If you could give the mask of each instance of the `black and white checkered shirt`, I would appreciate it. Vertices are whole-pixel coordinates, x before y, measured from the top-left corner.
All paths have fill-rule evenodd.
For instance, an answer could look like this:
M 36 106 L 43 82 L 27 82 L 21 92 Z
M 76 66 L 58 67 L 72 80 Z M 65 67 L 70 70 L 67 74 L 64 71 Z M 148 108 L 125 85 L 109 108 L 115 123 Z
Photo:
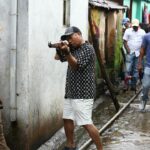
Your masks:
M 69 65 L 68 67 L 66 81 L 66 85 L 65 98 L 76 99 L 93 99 L 95 94 L 95 52 L 93 47 L 89 43 L 85 43 L 81 45 L 81 47 L 72 51 L 71 52 L 73 56 L 77 59 L 78 66 L 79 66 L 77 70 L 73 70 Z

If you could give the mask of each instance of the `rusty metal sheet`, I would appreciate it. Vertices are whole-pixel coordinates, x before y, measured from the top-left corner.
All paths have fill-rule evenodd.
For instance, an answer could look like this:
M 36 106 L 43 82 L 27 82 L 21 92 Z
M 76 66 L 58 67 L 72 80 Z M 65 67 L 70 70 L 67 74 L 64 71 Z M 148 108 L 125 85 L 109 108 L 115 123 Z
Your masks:
M 97 0 L 90 0 L 89 3 L 90 4 L 97 7 L 100 7 L 108 9 L 127 9 L 127 7 L 126 6 L 122 6 L 115 2 L 110 1 L 106 1 L 106 0 L 105 1 Z

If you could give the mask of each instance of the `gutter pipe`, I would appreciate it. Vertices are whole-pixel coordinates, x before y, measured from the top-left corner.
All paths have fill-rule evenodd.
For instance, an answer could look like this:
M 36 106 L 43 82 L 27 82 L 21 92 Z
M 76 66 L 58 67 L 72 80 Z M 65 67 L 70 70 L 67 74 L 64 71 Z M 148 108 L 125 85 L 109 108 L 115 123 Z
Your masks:
M 10 118 L 11 122 L 13 122 L 17 120 L 17 109 L 16 92 L 16 62 L 17 58 L 16 60 L 17 43 L 17 9 L 18 1 L 16 0 L 11 0 L 11 8 L 10 17 L 11 21 L 10 30 L 11 39 L 10 50 Z

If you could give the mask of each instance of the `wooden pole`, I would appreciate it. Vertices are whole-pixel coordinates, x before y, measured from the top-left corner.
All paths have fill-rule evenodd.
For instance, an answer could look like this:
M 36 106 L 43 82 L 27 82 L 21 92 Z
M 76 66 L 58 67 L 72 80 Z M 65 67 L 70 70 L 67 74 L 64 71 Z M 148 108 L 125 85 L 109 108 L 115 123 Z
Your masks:
M 115 89 L 110 81 L 110 80 L 107 75 L 102 59 L 99 47 L 99 29 L 96 25 L 94 21 L 92 21 L 91 17 L 92 13 L 91 15 L 91 9 L 89 6 L 89 22 L 91 34 L 93 43 L 93 48 L 94 46 L 95 51 L 98 61 L 102 75 L 102 76 L 104 79 L 107 85 L 112 99 L 115 106 L 117 112 L 119 110 L 120 106 L 114 92 L 114 88 Z

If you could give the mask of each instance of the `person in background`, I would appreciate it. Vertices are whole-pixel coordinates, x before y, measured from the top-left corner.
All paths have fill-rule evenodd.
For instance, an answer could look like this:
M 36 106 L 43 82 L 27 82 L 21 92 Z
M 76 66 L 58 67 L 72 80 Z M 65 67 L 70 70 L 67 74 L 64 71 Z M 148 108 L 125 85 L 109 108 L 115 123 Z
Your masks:
M 125 30 L 131 27 L 130 19 L 128 18 L 124 18 L 122 21 L 122 35 L 124 35 Z M 122 50 L 123 48 L 123 52 L 124 62 L 125 60 L 125 55 L 127 54 L 127 50 L 125 48 L 123 44 Z
M 124 18 L 122 21 L 123 31 L 123 35 L 125 31 L 125 30 L 131 27 L 130 19 L 128 18 Z
M 98 130 L 94 125 L 91 118 L 92 116 L 92 110 L 95 92 L 95 52 L 93 47 L 83 39 L 82 34 L 79 28 L 73 26 L 66 29 L 65 34 L 61 36 L 61 40 L 63 41 L 67 40 L 69 42 L 63 42 L 63 43 L 59 48 L 61 52 L 65 55 L 65 58 L 68 63 L 68 66 L 66 80 L 65 97 L 64 104 L 63 117 L 65 133 L 67 138 L 67 141 L 66 146 L 64 150 L 75 150 L 77 149 L 74 141 L 74 131 L 75 125 L 83 126 L 89 134 L 95 144 L 97 148 L 97 150 L 101 150 L 103 149 Z M 54 58 L 58 60 L 58 55 Z
M 132 23 L 132 27 L 127 29 L 126 30 L 123 37 L 124 43 L 124 45 L 127 51 L 126 68 L 125 79 L 128 79 L 126 83 L 126 84 L 130 84 L 131 88 L 131 90 L 136 90 L 136 83 L 138 79 L 139 75 L 138 76 L 138 71 L 137 67 L 138 63 L 138 59 L 140 52 L 140 50 L 142 42 L 143 36 L 145 35 L 145 31 L 139 27 L 139 20 L 137 19 L 133 19 Z
M 125 49 L 124 45 L 122 45 L 121 52 L 123 57 L 122 68 L 122 73 L 121 77 L 123 78 L 121 78 L 124 83 L 124 87 L 123 87 L 125 91 L 127 88 L 127 87 L 125 83 L 125 79 L 126 65 L 126 59 L 127 55 L 125 54 L 127 54 L 127 50 Z M 122 35 L 124 35 L 125 30 L 131 27 L 130 19 L 128 18 L 124 18 L 122 21 Z
M 150 24 L 148 28 L 148 33 L 144 36 L 140 52 L 139 60 L 138 64 L 138 68 L 140 74 L 143 69 L 143 59 L 145 55 L 146 57 L 146 61 L 144 67 L 144 75 L 142 81 L 142 91 L 140 99 L 140 108 L 143 112 L 144 111 L 147 101 L 149 98 L 148 99 L 148 94 L 150 86 Z

